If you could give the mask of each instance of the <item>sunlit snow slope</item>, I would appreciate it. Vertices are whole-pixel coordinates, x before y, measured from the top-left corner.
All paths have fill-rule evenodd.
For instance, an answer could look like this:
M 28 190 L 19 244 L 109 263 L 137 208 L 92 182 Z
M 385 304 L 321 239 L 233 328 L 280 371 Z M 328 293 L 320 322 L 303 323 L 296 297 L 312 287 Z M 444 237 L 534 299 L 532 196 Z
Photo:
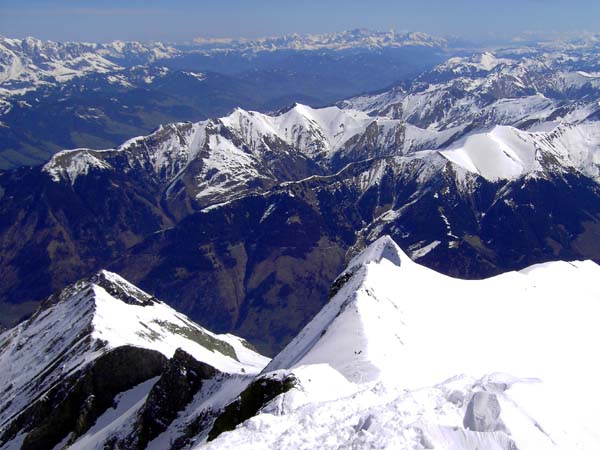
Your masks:
M 196 324 L 170 307 L 147 294 L 114 273 L 103 271 L 89 279 L 78 282 L 49 298 L 33 317 L 14 328 L 0 335 L 0 384 L 3 390 L 0 399 L 0 430 L 25 408 L 58 383 L 89 365 L 112 349 L 129 346 L 156 351 L 170 359 L 179 347 L 197 360 L 210 365 L 222 372 L 235 374 L 259 372 L 269 360 L 249 349 L 243 340 L 231 335 L 216 335 Z
M 600 267 L 591 261 L 547 263 L 480 281 L 467 281 L 449 278 L 412 262 L 389 237 L 382 237 L 354 260 L 334 284 L 337 294 L 264 371 L 293 372 L 300 384 L 265 406 L 260 414 L 209 444 L 209 448 L 274 448 L 507 449 L 600 449 L 600 432 L 597 420 L 600 415 L 600 394 L 596 388 L 600 370 L 594 356 L 600 337 L 597 321 L 600 311 Z

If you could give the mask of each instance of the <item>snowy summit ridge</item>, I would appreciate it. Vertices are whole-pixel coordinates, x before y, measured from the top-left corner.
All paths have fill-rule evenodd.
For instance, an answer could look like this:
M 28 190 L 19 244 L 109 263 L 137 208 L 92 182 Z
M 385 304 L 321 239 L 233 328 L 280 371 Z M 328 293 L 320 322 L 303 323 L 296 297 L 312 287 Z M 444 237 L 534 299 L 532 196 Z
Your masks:
M 207 448 L 285 448 L 309 448 L 320 442 L 320 448 L 390 448 L 417 449 L 429 448 L 522 450 L 595 448 L 600 441 L 595 426 L 600 398 L 594 388 L 600 370 L 589 357 L 600 337 L 595 321 L 600 311 L 600 289 L 594 281 L 600 274 L 600 267 L 591 261 L 545 263 L 480 281 L 467 281 L 447 277 L 412 262 L 388 236 L 381 237 L 354 259 L 337 281 L 337 291 L 326 306 L 265 369 L 262 376 L 293 374 L 299 384 L 264 407 L 261 413 L 230 433 L 223 434 Z M 302 423 L 301 432 L 292 424 Z
M 386 235 L 380 238 L 370 245 L 366 249 L 351 260 L 345 272 L 351 271 L 358 266 L 365 265 L 371 263 L 379 263 L 383 260 L 386 260 L 399 267 L 405 263 L 413 263 L 410 259 L 394 241 L 390 236 Z
M 41 448 L 39 442 L 52 443 L 47 448 L 102 449 L 111 442 L 124 449 L 240 449 L 357 448 L 534 450 L 593 449 L 600 443 L 596 428 L 600 399 L 595 388 L 600 372 L 592 356 L 600 336 L 596 322 L 600 309 L 599 266 L 590 261 L 552 262 L 482 280 L 470 281 L 447 277 L 413 262 L 389 236 L 380 237 L 354 258 L 334 283 L 330 300 L 296 338 L 259 373 L 266 361 L 236 338 L 211 334 L 113 273 L 103 271 L 56 294 L 29 321 L 0 335 L 0 381 L 10 386 L 2 410 L 0 436 L 6 448 Z M 78 414 L 87 427 L 60 430 L 64 434 L 47 437 L 43 421 L 36 421 L 35 406 L 50 399 L 64 411 L 64 404 L 57 400 L 56 386 L 62 386 L 68 397 L 103 365 L 98 363 L 113 350 L 130 348 L 143 351 L 136 364 L 159 364 L 155 371 L 112 396 L 92 421 Z M 165 368 L 164 360 L 177 347 L 186 349 L 175 351 Z M 125 353 L 127 361 L 137 358 L 134 353 Z M 66 381 L 79 374 L 79 383 Z
M 8 387 L 0 400 L 0 428 L 19 411 L 61 380 L 72 376 L 112 350 L 125 347 L 133 347 L 157 352 L 170 359 L 178 348 L 225 373 L 247 373 L 258 372 L 268 360 L 245 346 L 244 341 L 231 335 L 216 335 L 200 327 L 184 316 L 125 280 L 117 274 L 103 270 L 88 279 L 77 282 L 49 298 L 33 317 L 0 335 L 0 383 Z
M 387 361 L 395 359 L 395 355 L 400 351 L 401 341 L 396 326 L 398 321 L 391 319 L 398 316 L 397 306 L 386 297 L 382 298 L 375 295 L 369 283 L 372 271 L 381 268 L 386 268 L 390 271 L 411 271 L 414 264 L 389 236 L 383 236 L 351 260 L 347 268 L 334 283 L 335 289 L 333 298 L 285 349 L 265 368 L 264 372 L 281 369 L 289 369 L 309 364 L 328 364 L 352 382 L 363 382 L 374 381 L 384 374 Z

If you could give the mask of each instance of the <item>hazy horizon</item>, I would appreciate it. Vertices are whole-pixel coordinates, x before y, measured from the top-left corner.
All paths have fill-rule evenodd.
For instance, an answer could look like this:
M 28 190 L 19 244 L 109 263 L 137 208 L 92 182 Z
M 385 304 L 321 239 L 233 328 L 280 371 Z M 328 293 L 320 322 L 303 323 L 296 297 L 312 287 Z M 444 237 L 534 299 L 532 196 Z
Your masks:
M 374 5 L 349 0 L 342 4 L 326 0 L 308 0 L 302 3 L 285 0 L 244 1 L 232 0 L 226 4 L 203 1 L 181 0 L 151 0 L 143 1 L 59 0 L 52 2 L 41 0 L 0 0 L 0 35 L 17 38 L 32 36 L 46 40 L 103 42 L 117 40 L 130 40 L 184 42 L 198 37 L 213 38 L 253 38 L 297 34 L 330 33 L 359 28 L 381 31 L 418 31 L 441 37 L 452 36 L 481 41 L 492 40 L 507 40 L 525 33 L 543 34 L 600 31 L 595 18 L 600 11 L 600 4 L 587 0 L 573 0 L 566 9 L 559 1 L 526 0 L 522 1 L 507 0 L 500 4 L 493 2 L 468 0 L 453 4 L 439 0 L 425 0 L 418 3 L 414 2 L 383 0 Z

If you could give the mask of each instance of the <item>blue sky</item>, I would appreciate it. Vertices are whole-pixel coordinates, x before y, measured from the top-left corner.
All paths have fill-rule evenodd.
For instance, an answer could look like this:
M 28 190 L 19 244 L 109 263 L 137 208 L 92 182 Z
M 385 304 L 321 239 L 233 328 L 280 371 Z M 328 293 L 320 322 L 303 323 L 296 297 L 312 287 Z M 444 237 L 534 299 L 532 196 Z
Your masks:
M 494 37 L 504 38 L 526 31 L 560 32 L 577 31 L 600 31 L 600 1 L 584 0 L 561 1 L 557 0 L 460 0 L 381 0 L 377 1 L 331 0 L 194 0 L 118 0 L 0 0 L 0 35 L 12 37 L 36 36 L 44 39 L 100 41 L 123 39 L 182 41 L 197 37 L 251 37 L 286 34 L 291 32 L 306 33 L 339 31 L 354 28 L 409 30 L 422 31 L 437 35 L 457 35 L 471 38 Z

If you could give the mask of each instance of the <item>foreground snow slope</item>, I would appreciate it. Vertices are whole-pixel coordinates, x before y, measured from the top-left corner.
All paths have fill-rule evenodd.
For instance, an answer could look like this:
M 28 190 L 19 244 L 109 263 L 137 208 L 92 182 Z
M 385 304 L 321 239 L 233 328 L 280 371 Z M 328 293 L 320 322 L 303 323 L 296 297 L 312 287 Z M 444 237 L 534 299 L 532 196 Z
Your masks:
M 345 274 L 354 273 L 334 298 L 285 350 L 272 361 L 267 370 L 297 367 L 310 363 L 329 363 L 352 381 L 369 381 L 392 374 L 397 383 L 412 387 L 429 384 L 463 372 L 478 376 L 494 371 L 502 371 L 554 379 L 569 378 L 587 364 L 585 344 L 600 336 L 595 325 L 600 308 L 600 287 L 593 280 L 600 275 L 600 268 L 592 262 L 554 262 L 480 281 L 465 281 L 444 276 L 411 261 L 390 238 L 382 238 L 352 262 Z M 591 373 L 597 372 L 592 364 Z
M 179 347 L 196 359 L 212 366 L 222 372 L 234 374 L 259 372 L 269 360 L 251 350 L 243 340 L 231 335 L 216 335 L 194 323 L 185 316 L 147 294 L 114 273 L 102 271 L 89 279 L 77 282 L 50 298 L 32 318 L 0 335 L 0 386 L 6 386 L 0 399 L 0 429 L 24 408 L 57 383 L 87 366 L 112 349 L 124 346 L 130 346 L 157 351 L 170 359 Z
M 600 447 L 597 419 L 600 415 L 600 394 L 596 388 L 600 370 L 593 356 L 600 338 L 597 318 L 600 312 L 600 267 L 592 262 L 553 262 L 479 281 L 452 279 L 413 263 L 389 237 L 382 237 L 354 260 L 334 284 L 335 296 L 304 329 L 267 367 L 264 372 L 293 373 L 300 382 L 295 388 L 266 405 L 260 414 L 209 444 L 208 448 L 332 448 L 557 449 L 591 449 Z

